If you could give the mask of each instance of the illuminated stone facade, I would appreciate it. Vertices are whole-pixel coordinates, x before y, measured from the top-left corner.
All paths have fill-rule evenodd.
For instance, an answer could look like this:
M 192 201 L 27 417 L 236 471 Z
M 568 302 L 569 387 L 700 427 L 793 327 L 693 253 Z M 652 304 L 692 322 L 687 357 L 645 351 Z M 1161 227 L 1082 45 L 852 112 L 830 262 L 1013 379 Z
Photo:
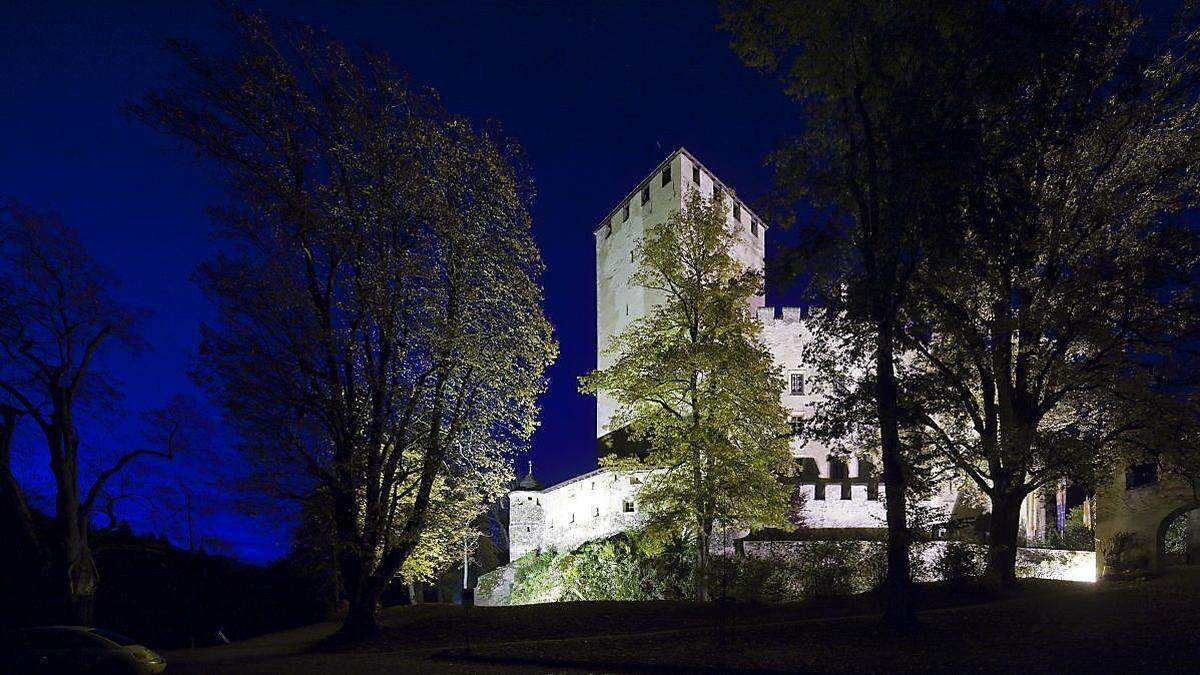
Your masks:
M 594 230 L 596 256 L 598 367 L 605 368 L 613 358 L 602 349 L 632 322 L 648 313 L 662 298 L 630 282 L 636 266 L 632 252 L 649 227 L 665 222 L 671 213 L 681 208 L 688 190 L 698 190 L 709 198 L 715 193 L 727 200 L 730 221 L 743 233 L 734 255 L 749 268 L 763 271 L 766 226 L 726 185 L 682 147 L 670 155 L 605 217 Z M 545 489 L 520 489 L 510 494 L 510 555 L 512 560 L 532 550 L 569 550 L 590 539 L 608 536 L 640 524 L 641 507 L 636 502 L 637 474 L 598 470 Z M 806 522 L 810 528 L 884 528 L 883 490 L 873 465 L 866 457 L 834 458 L 823 445 L 793 440 L 792 451 L 802 466 L 800 484 L 807 497 Z M 809 320 L 802 308 L 766 308 L 764 296 L 755 296 L 749 303 L 762 325 L 762 336 L 786 380 L 780 400 L 796 421 L 810 414 L 818 399 L 810 387 L 813 373 L 803 354 L 812 337 Z M 596 438 L 602 444 L 613 435 L 608 423 L 614 408 L 611 400 L 602 395 L 597 398 Z M 957 494 L 947 484 L 930 503 L 949 517 L 954 509 Z M 1029 522 L 1031 535 L 1040 525 L 1036 519 Z

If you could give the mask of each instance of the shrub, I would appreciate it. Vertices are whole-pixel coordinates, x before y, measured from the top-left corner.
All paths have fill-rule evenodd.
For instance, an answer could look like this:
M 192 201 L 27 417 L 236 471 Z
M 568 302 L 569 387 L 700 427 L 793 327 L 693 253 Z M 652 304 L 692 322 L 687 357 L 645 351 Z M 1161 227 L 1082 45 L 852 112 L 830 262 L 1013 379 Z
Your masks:
M 542 553 L 530 552 L 513 563 L 516 567 L 513 589 L 509 597 L 509 604 L 526 604 L 556 600 L 559 585 L 556 561 L 558 556 L 551 552 Z
M 978 547 L 959 542 L 949 542 L 941 552 L 934 564 L 939 577 L 947 581 L 951 587 L 960 589 L 965 588 L 972 579 L 981 575 L 984 569 L 984 562 L 983 557 Z
M 694 547 L 678 539 L 657 544 L 647 541 L 637 531 L 585 543 L 570 553 L 531 553 L 516 561 L 513 590 L 509 597 L 509 604 L 522 604 L 560 600 L 632 600 L 683 599 L 691 597 Z

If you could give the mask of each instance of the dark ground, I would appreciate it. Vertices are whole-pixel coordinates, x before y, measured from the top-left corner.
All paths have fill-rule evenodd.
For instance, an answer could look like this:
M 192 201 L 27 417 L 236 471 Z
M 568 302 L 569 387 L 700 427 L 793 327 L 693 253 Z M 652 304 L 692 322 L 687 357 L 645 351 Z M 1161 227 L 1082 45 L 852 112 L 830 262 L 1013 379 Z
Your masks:
M 344 652 L 319 652 L 313 647 L 337 627 L 334 623 L 319 624 L 215 648 L 167 653 L 168 673 L 248 673 L 519 672 L 622 672 L 643 670 L 795 672 L 1196 672 L 1200 671 L 1200 567 L 1175 569 L 1155 580 L 1109 584 L 1032 581 L 1011 596 L 992 600 L 978 593 L 952 594 L 941 588 L 926 588 L 922 614 L 925 630 L 915 638 L 899 639 L 879 635 L 874 625 L 875 598 L 860 596 L 805 603 L 739 607 L 730 645 L 721 648 L 716 641 L 716 607 L 682 603 L 576 603 L 472 609 L 468 627 L 460 607 L 433 605 L 391 608 L 383 613 L 385 633 L 377 639 Z M 471 632 L 471 652 L 464 653 L 464 626 Z

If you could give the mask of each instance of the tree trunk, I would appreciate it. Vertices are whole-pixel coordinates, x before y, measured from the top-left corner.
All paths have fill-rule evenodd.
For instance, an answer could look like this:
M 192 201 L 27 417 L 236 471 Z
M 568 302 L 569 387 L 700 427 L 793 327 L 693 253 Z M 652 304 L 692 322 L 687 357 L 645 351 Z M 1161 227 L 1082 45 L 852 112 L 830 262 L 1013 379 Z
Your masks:
M 64 606 L 64 615 L 70 621 L 78 625 L 92 625 L 95 596 L 99 578 L 98 573 L 86 534 L 80 530 L 85 526 L 76 518 L 68 527 L 75 527 L 75 534 L 66 534 L 63 538 L 59 567 L 56 572 L 59 584 L 63 584 Z
M 885 487 L 885 500 L 887 527 L 887 555 L 888 567 L 885 585 L 885 604 L 882 622 L 886 629 L 902 634 L 914 631 L 919 625 L 913 603 L 910 563 L 910 541 L 907 521 L 906 484 L 903 458 L 899 435 L 898 396 L 893 363 L 893 335 L 890 323 L 881 321 L 877 337 L 876 360 L 876 404 L 880 427 L 882 477 Z
M 364 561 L 357 556 L 349 555 L 340 560 L 342 575 L 346 582 L 346 594 L 348 605 L 346 617 L 334 637 L 337 642 L 350 643 L 378 635 L 380 631 L 377 619 L 378 604 L 383 588 L 382 584 L 376 584 L 370 574 L 363 569 Z
M 1022 496 L 998 492 L 992 499 L 992 506 L 985 577 L 989 586 L 999 591 L 1016 586 L 1016 576 L 1015 572 L 1018 534 Z
M 88 540 L 88 515 L 81 510 L 78 483 L 78 439 L 70 416 L 71 404 L 69 394 L 57 390 L 53 395 L 54 409 L 51 423 L 45 430 L 51 458 L 51 467 L 56 486 L 56 509 L 54 523 L 56 537 L 54 575 L 53 583 L 60 596 L 60 609 L 65 620 L 78 625 L 91 625 L 98 575 Z
M 698 528 L 695 580 L 695 601 L 700 602 L 707 602 L 709 598 L 708 588 L 709 546 L 711 534 L 711 525 L 706 526 L 701 521 Z
M 381 632 L 377 620 L 377 615 L 380 592 L 372 592 L 369 585 L 360 592 L 350 596 L 347 615 L 337 634 L 337 640 L 347 642 L 352 642 L 376 636 Z

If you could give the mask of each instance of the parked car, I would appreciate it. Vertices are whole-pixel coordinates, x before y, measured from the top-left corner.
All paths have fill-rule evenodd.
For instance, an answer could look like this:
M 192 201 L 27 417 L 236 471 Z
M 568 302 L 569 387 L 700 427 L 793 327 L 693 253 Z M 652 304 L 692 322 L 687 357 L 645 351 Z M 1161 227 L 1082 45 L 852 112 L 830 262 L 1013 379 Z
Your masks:
M 161 656 L 131 638 L 103 629 L 79 626 L 50 626 L 22 629 L 11 637 L 7 649 L 9 658 L 15 662 L 15 670 L 7 672 L 42 674 L 79 673 L 113 675 L 156 675 L 165 669 L 167 663 Z

